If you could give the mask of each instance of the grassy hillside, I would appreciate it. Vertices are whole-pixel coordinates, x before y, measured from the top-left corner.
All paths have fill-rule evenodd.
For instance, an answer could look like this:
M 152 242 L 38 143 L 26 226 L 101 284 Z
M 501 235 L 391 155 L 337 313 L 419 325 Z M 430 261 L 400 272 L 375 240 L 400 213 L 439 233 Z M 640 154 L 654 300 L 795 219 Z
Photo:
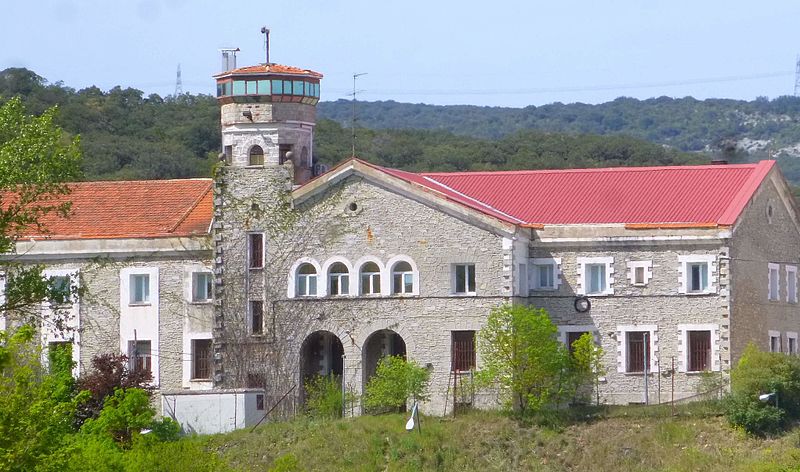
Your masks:
M 322 421 L 303 419 L 285 423 L 263 424 L 253 434 L 246 430 L 224 435 L 187 439 L 173 445 L 185 448 L 189 444 L 209 452 L 221 461 L 214 467 L 228 470 L 399 471 L 439 470 L 444 471 L 497 471 L 520 470 L 560 471 L 575 470 L 598 471 L 644 471 L 659 470 L 748 471 L 797 470 L 800 466 L 800 433 L 792 432 L 775 439 L 755 439 L 733 429 L 711 409 L 698 405 L 683 410 L 679 416 L 670 416 L 669 410 L 659 407 L 646 409 L 631 407 L 612 410 L 597 418 L 589 418 L 564 427 L 552 428 L 522 424 L 496 412 L 473 412 L 454 418 L 423 418 L 422 433 L 404 431 L 405 415 L 367 416 L 353 419 Z M 177 460 L 182 454 L 176 454 L 175 470 L 193 466 L 199 455 L 186 454 L 184 461 Z

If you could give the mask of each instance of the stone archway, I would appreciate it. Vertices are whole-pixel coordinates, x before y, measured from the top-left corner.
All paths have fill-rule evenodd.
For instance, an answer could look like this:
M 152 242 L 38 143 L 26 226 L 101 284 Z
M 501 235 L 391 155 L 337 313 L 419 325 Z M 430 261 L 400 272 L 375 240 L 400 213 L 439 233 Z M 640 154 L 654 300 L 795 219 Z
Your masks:
M 363 375 L 363 387 L 365 387 L 369 381 L 375 374 L 378 365 L 381 359 L 386 356 L 400 356 L 406 359 L 407 353 L 405 340 L 399 334 L 392 330 L 388 329 L 383 329 L 374 332 L 368 336 L 362 347 L 363 357 L 362 361 Z
M 325 376 L 332 375 L 340 381 L 343 373 L 343 363 L 344 348 L 340 339 L 334 334 L 329 331 L 320 330 L 309 334 L 302 343 L 300 354 L 300 381 L 301 401 L 305 402 L 305 384 L 307 380 L 315 376 Z

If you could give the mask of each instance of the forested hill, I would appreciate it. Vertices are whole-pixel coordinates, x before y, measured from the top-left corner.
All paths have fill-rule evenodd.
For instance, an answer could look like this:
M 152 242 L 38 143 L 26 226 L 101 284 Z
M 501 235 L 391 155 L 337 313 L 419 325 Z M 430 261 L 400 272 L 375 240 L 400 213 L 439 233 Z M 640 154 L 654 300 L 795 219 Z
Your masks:
M 754 102 L 677 100 L 663 99 L 641 102 L 625 99 L 598 106 L 553 104 L 545 107 L 518 109 L 467 107 L 438 107 L 383 102 L 358 104 L 361 129 L 357 130 L 357 155 L 371 162 L 414 171 L 499 170 L 520 169 L 678 164 L 708 162 L 712 153 L 720 153 L 733 161 L 754 158 L 736 149 L 743 136 L 762 137 L 781 143 L 794 143 L 800 99 L 783 98 L 771 101 L 759 100 Z M 58 123 L 70 134 L 80 134 L 84 156 L 84 171 L 87 179 L 160 179 L 210 175 L 220 149 L 219 108 L 213 96 L 184 94 L 177 97 L 146 96 L 137 89 L 117 87 L 107 91 L 92 86 L 78 91 L 60 83 L 52 84 L 28 69 L 7 69 L 0 72 L 0 103 L 19 95 L 31 113 L 39 113 L 54 105 L 59 107 Z M 348 102 L 320 103 L 314 155 L 318 162 L 333 164 L 351 155 L 350 130 L 342 126 L 350 110 Z M 781 162 L 789 178 L 800 182 L 800 166 L 792 171 L 795 160 L 787 152 Z M 706 153 L 684 152 L 698 149 L 712 150 Z M 734 117 L 742 116 L 738 125 Z
M 497 139 L 521 130 L 535 130 L 547 132 L 595 134 L 601 135 L 622 134 L 656 143 L 665 144 L 684 151 L 701 151 L 718 148 L 730 139 L 745 143 L 749 140 L 770 140 L 759 148 L 772 146 L 775 150 L 800 143 L 800 97 L 785 96 L 770 100 L 763 98 L 751 101 L 720 99 L 697 100 L 690 97 L 676 99 L 665 97 L 643 100 L 622 97 L 610 102 L 596 105 L 555 103 L 537 107 L 513 108 L 466 106 L 441 106 L 400 103 L 392 101 L 356 103 L 359 126 L 377 129 L 394 129 L 407 128 L 449 131 L 456 134 L 482 138 Z M 352 116 L 352 102 L 343 100 L 323 102 L 318 105 L 320 116 L 349 126 Z M 756 143 L 750 143 L 747 148 L 760 147 Z

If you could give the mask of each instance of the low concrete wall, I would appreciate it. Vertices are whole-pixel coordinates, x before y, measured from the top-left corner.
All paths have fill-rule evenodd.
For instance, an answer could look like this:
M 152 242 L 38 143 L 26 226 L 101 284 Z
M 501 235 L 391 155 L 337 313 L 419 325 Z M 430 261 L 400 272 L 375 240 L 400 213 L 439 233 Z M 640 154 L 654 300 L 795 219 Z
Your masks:
M 183 391 L 170 391 L 162 392 L 162 414 L 172 418 L 180 424 L 184 433 L 189 434 L 209 434 L 222 433 L 253 426 L 260 421 L 264 414 L 264 391 L 260 389 L 231 389 L 227 390 Z M 261 396 L 260 405 L 257 397 Z

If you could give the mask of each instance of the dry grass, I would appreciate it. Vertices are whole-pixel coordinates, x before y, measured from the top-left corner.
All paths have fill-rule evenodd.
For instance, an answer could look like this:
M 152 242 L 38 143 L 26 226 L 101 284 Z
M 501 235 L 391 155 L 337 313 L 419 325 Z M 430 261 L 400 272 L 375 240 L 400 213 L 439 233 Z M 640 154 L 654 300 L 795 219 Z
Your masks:
M 676 417 L 668 416 L 656 417 L 634 410 L 617 409 L 607 412 L 602 418 L 554 429 L 522 424 L 501 414 L 492 412 L 474 412 L 455 418 L 423 418 L 422 433 L 404 431 L 405 417 L 400 415 L 371 416 L 324 422 L 301 419 L 293 422 L 262 425 L 254 434 L 244 431 L 198 439 L 236 470 L 272 470 L 345 471 L 417 471 L 421 470 L 488 471 L 529 470 L 538 471 L 653 471 L 718 471 L 761 471 L 800 470 L 800 432 L 791 432 L 776 439 L 754 439 L 730 428 L 722 417 L 689 413 Z

